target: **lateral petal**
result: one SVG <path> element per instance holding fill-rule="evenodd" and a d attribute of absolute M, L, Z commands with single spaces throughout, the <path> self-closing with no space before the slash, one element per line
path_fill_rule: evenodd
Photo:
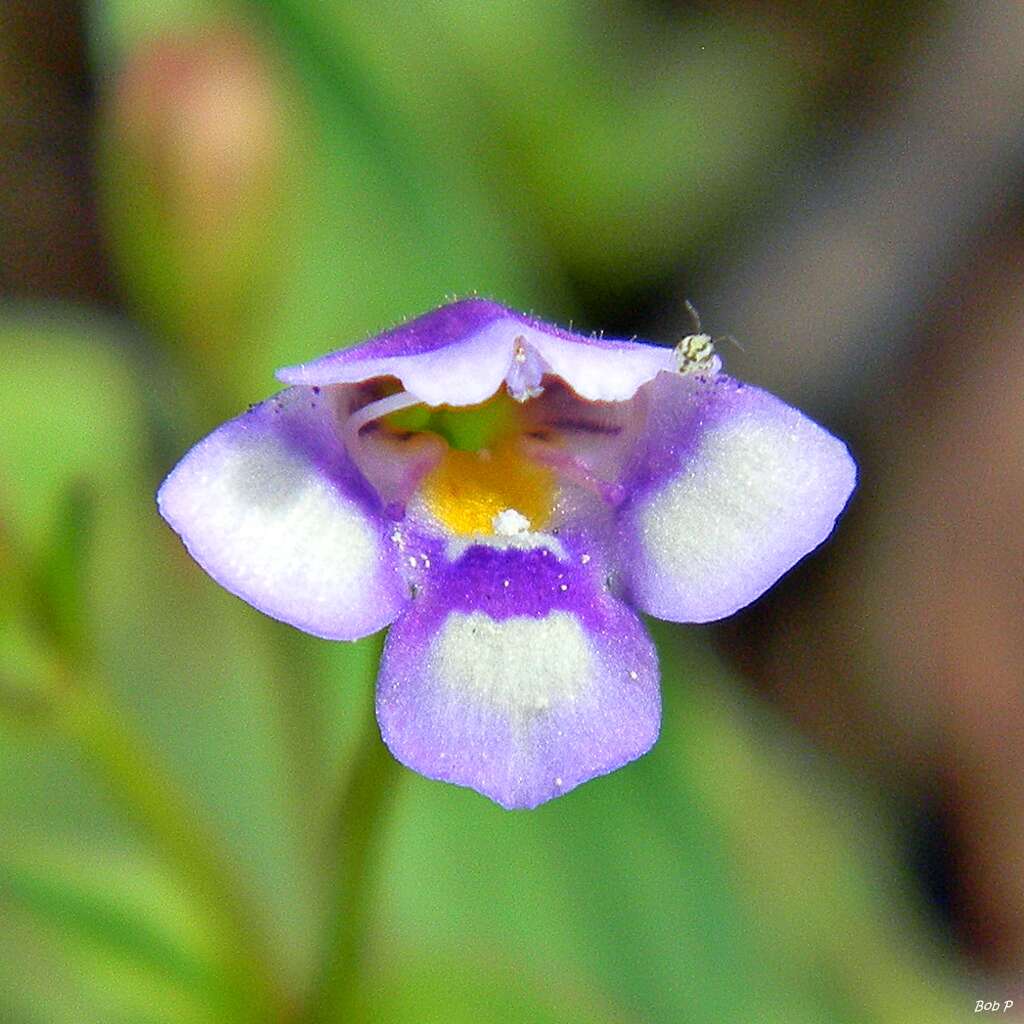
<path fill-rule="evenodd" d="M 705 377 L 664 373 L 649 386 L 650 411 L 646 433 L 622 482 L 629 498 L 620 512 L 620 569 L 630 602 L 648 613 L 671 621 L 703 622 L 725 617 L 754 600 L 797 562 L 829 536 L 856 483 L 856 467 L 844 444 L 799 412 L 768 393 L 721 375 Z"/>
<path fill-rule="evenodd" d="M 396 619 L 409 597 L 397 570 L 379 500 L 352 463 L 339 436 L 338 416 L 345 389 L 316 389 L 297 387 L 282 392 L 223 425 L 197 444 L 163 482 L 157 497 L 160 512 L 181 537 L 190 553 L 217 582 L 265 613 L 323 638 L 351 640 L 373 633 Z"/>

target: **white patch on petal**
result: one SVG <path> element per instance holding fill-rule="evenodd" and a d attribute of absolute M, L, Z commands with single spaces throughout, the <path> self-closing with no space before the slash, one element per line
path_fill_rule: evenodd
<path fill-rule="evenodd" d="M 272 614 L 303 622 L 304 628 L 328 631 L 334 623 L 350 615 L 361 621 L 367 585 L 379 573 L 379 539 L 371 523 L 304 459 L 273 438 L 263 436 L 251 441 L 197 450 L 172 476 L 161 493 L 161 504 L 172 522 L 187 521 L 183 536 L 195 557 L 235 592 Z"/>
<path fill-rule="evenodd" d="M 648 501 L 639 521 L 650 566 L 670 587 L 678 587 L 713 608 L 724 581 L 729 594 L 737 591 L 736 581 L 747 577 L 756 588 L 745 600 L 750 600 L 774 579 L 761 579 L 767 567 L 785 563 L 788 551 L 806 552 L 825 538 L 834 518 L 834 487 L 820 477 L 821 459 L 808 456 L 809 430 L 791 428 L 782 418 L 746 418 L 709 429 L 681 473 Z M 715 609 L 718 615 L 729 614 L 734 608 Z"/>
<path fill-rule="evenodd" d="M 595 658 L 591 643 L 578 618 L 569 612 L 556 611 L 540 619 L 518 616 L 498 621 L 481 612 L 449 614 L 432 643 L 428 657 L 428 669 L 453 694 L 505 711 L 512 717 L 519 718 L 576 701 L 590 686 Z"/>

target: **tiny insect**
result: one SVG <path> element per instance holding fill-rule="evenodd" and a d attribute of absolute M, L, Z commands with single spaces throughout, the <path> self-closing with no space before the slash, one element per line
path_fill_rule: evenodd
<path fill-rule="evenodd" d="M 693 305 L 686 299 L 685 304 L 694 324 L 695 332 L 685 335 L 674 348 L 678 371 L 683 374 L 715 374 L 721 369 L 721 360 L 715 353 L 715 345 L 711 336 L 701 331 L 700 317 Z"/>

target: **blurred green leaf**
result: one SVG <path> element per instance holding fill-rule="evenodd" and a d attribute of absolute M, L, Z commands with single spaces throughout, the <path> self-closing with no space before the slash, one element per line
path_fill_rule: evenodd
<path fill-rule="evenodd" d="M 41 688 L 42 682 L 52 676 L 52 658 L 36 621 L 36 603 L 33 599 L 32 574 L 22 552 L 15 552 L 6 522 L 0 517 L 0 579 L 4 580 L 0 592 L 0 720 L 7 714 L 16 719 L 27 717 L 32 720 L 40 714 L 43 698 Z"/>
<path fill-rule="evenodd" d="M 944 947 L 918 905 L 919 897 L 890 844 L 883 814 L 866 792 L 858 792 L 823 756 L 807 747 L 780 718 L 733 687 L 725 702 L 704 689 L 690 693 L 691 785 L 716 812 L 729 845 L 737 885 L 744 894 L 749 922 L 747 935 L 776 984 L 798 985 L 812 1003 L 821 1005 L 836 1020 L 904 1021 L 915 1024 L 959 1019 L 958 1007 L 967 1003 L 951 948 Z M 695 665 L 684 653 L 686 668 Z"/>
<path fill-rule="evenodd" d="M 79 482 L 71 485 L 58 504 L 55 534 L 50 540 L 32 575 L 40 627 L 53 644 L 74 660 L 86 660 L 89 656 L 89 624 L 84 613 L 87 586 L 86 575 L 87 548 L 93 508 L 93 503 L 87 486 Z"/>
<path fill-rule="evenodd" d="M 93 1009 L 81 989 L 81 980 L 56 945 L 43 931 L 38 921 L 16 908 L 4 905 L 3 926 L 0 930 L 0 1018 L 13 1024 L 80 1024 L 84 1015 Z"/>
<path fill-rule="evenodd" d="M 599 8 L 584 2 L 471 3 L 464 0 L 398 5 L 310 5 L 291 0 L 260 4 L 274 19 L 306 24 L 321 51 L 374 98 L 373 118 L 448 163 L 441 168 L 455 195 L 466 192 L 467 162 L 496 205 L 512 220 L 529 249 L 517 257 L 559 275 L 563 264 L 613 293 L 675 271 L 683 260 L 695 260 L 716 229 L 763 194 L 802 131 L 802 109 L 817 82 L 787 49 L 787 39 L 732 11 L 680 18 L 621 5 Z M 569 316 L 575 311 L 556 304 L 548 313 Z"/>
<path fill-rule="evenodd" d="M 59 562 L 51 547 L 65 529 L 68 492 L 86 482 L 98 497 L 104 533 L 114 541 L 126 532 L 120 499 L 125 483 L 120 471 L 127 439 L 138 439 L 142 432 L 141 421 L 114 346 L 78 312 L 41 310 L 0 318 L 0 345 L 5 371 L 0 377 L 0 401 L 5 411 L 5 438 L 0 450 L 0 508 L 3 516 L 5 549 L 18 585 L 5 592 L 12 602 L 4 622 L 0 662 L 12 677 L 37 690 L 51 684 L 57 651 L 38 621 L 38 601 L 44 599 L 54 611 L 60 601 L 54 593 L 36 594 L 38 586 L 61 586 L 60 578 L 38 572 L 38 567 Z M 43 741 L 38 733 L 12 732 L 0 715 L 0 818 L 9 832 L 57 842 L 66 835 L 119 835 L 120 826 L 89 779 L 67 762 L 67 751 Z M 98 584 L 96 548 L 88 551 L 84 573 L 87 582 L 85 599 L 90 602 Z M 116 567 L 124 586 L 123 567 Z"/>
<path fill-rule="evenodd" d="M 38 562 L 48 551 L 48 545 L 61 534 L 62 522 L 68 511 L 67 496 L 85 481 L 101 488 L 117 483 L 124 461 L 137 451 L 142 432 L 139 402 L 116 350 L 122 342 L 110 328 L 98 329 L 86 313 L 57 307 L 0 318 L 0 344 L 6 363 L 0 386 L 5 418 L 4 444 L 0 453 L 0 503 L 7 531 Z"/>
<path fill-rule="evenodd" d="M 298 977 L 312 957 L 316 864 L 309 807 L 326 803 L 314 794 L 334 780 L 295 776 L 291 749 L 311 740 L 289 733 L 288 698 L 303 706 L 307 667 L 273 644 L 275 631 L 285 632 L 206 580 L 156 513 L 153 496 L 160 477 L 147 466 L 147 430 L 138 379 L 100 324 L 77 326 L 53 316 L 6 319 L 0 326 L 5 371 L 0 386 L 11 438 L 0 453 L 0 493 L 6 500 L 10 527 L 25 548 L 45 557 L 48 540 L 56 535 L 61 498 L 71 483 L 85 481 L 95 496 L 94 528 L 87 549 L 85 607 L 78 611 L 91 623 L 98 671 L 109 679 L 130 718 L 138 722 L 174 778 L 190 791 L 201 813 L 230 851 L 230 859 L 255 895 L 261 918 L 287 972 Z M 100 838 L 132 850 L 136 842 L 126 824 L 131 818 L 111 805 L 101 786 L 82 768 L 75 749 L 37 735 L 16 734 L 0 724 L 0 819 L 25 838 L 56 843 Z M 318 727 L 317 715 L 302 725 Z"/>
<path fill-rule="evenodd" d="M 140 858 L 127 859 L 117 850 L 88 847 L 74 853 L 67 847 L 59 851 L 40 847 L 14 850 L 8 842 L 0 851 L 0 903 L 8 917 L 14 911 L 31 918 L 55 950 L 83 967 L 82 978 L 90 980 L 97 1018 L 174 1023 L 223 1021 L 227 992 L 217 970 L 217 952 L 213 940 L 175 886 Z"/>
<path fill-rule="evenodd" d="M 396 1024 L 523 1024 L 621 1024 L 626 1018 L 608 1006 L 594 1003 L 587 993 L 579 991 L 551 971 L 531 976 L 511 969 L 498 958 L 460 960 L 441 957 L 421 962 L 406 962 L 379 980 L 379 987 L 372 1001 L 373 1019 Z"/>

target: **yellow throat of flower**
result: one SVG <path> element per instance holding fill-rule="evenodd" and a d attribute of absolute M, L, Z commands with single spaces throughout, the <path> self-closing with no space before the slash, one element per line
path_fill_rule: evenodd
<path fill-rule="evenodd" d="M 553 472 L 526 459 L 513 438 L 504 440 L 493 448 L 469 452 L 451 448 L 423 482 L 421 492 L 428 508 L 443 524 L 457 534 L 493 533 L 495 517 L 512 508 L 529 520 L 531 530 L 543 529 L 550 517 L 555 489 Z"/>
<path fill-rule="evenodd" d="M 531 530 L 541 530 L 550 519 L 555 491 L 555 480 L 552 471 L 527 459 L 521 449 L 520 406 L 502 392 L 481 405 L 463 409 L 443 407 L 432 410 L 422 406 L 388 419 L 391 426 L 431 431 L 443 437 L 449 445 L 447 453 L 421 483 L 420 494 L 430 512 L 452 532 L 463 535 L 493 533 L 495 518 L 511 508 L 527 519 Z"/>

